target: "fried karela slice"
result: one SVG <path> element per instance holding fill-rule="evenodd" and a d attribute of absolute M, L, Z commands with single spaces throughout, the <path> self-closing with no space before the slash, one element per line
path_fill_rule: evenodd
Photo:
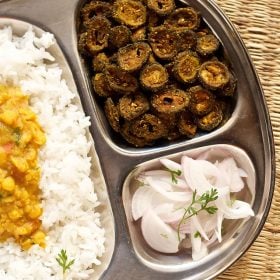
<path fill-rule="evenodd" d="M 105 102 L 104 108 L 105 114 L 110 125 L 113 129 L 114 131 L 119 132 L 120 130 L 120 124 L 119 120 L 120 116 L 119 115 L 119 111 L 118 106 L 116 106 L 111 98 L 107 98 Z"/>
<path fill-rule="evenodd" d="M 130 27 L 131 28 L 137 28 L 145 24 L 147 17 L 147 11 L 145 6 L 141 1 L 133 0 L 116 0 L 116 1 L 113 6 L 113 16 L 115 20 L 122 24 L 124 24 Z"/>
<path fill-rule="evenodd" d="M 140 93 L 135 93 L 137 94 L 126 95 L 120 98 L 119 101 L 119 105 L 120 115 L 125 119 L 129 121 L 130 121 L 143 114 L 148 111 L 150 107 L 149 102 L 147 98 L 144 94 Z"/>
<path fill-rule="evenodd" d="M 91 1 L 91 2 L 85 5 L 81 10 L 82 21 L 85 26 L 88 26 L 92 25 L 91 21 L 95 15 L 96 16 L 111 17 L 112 13 L 112 5 L 109 3 L 101 1 Z"/>
<path fill-rule="evenodd" d="M 107 80 L 111 88 L 115 91 L 121 94 L 129 94 L 137 91 L 138 86 L 138 83 L 137 78 L 127 72 L 123 70 L 119 67 L 115 65 L 111 65 L 107 67 L 105 72 Z"/>
<path fill-rule="evenodd" d="M 94 55 L 99 52 L 103 51 L 108 45 L 109 32 L 111 24 L 107 18 L 100 16 L 96 16 L 92 18 L 91 23 L 87 30 L 86 43 L 86 47 L 90 53 Z"/>
<path fill-rule="evenodd" d="M 190 94 L 189 110 L 195 115 L 200 116 L 201 116 L 205 115 L 211 111 L 214 105 L 215 98 L 213 94 L 209 91 L 200 86 L 195 86 L 190 88 L 188 91 Z"/>
<path fill-rule="evenodd" d="M 160 27 L 156 27 L 152 28 L 150 32 L 148 37 L 148 41 L 150 44 L 155 55 L 159 58 L 163 60 L 169 60 L 175 57 L 178 51 L 179 38 L 177 33 L 163 26 L 158 26 Z"/>
<path fill-rule="evenodd" d="M 118 48 L 123 47 L 129 43 L 131 38 L 131 32 L 129 28 L 128 27 L 123 25 L 118 25 L 120 26 L 116 26 L 110 29 L 109 36 L 109 43 L 113 45 L 114 47 Z"/>
<path fill-rule="evenodd" d="M 197 77 L 198 72 L 200 65 L 200 59 L 196 53 L 191 51 L 186 51 L 178 54 L 175 60 L 173 71 L 174 75 L 178 81 L 186 83 L 191 83 L 195 81 Z"/>
<path fill-rule="evenodd" d="M 161 16 L 165 16 L 171 13 L 175 8 L 175 4 L 174 0 L 147 0 L 147 4 L 148 8 L 156 13 Z"/>
<path fill-rule="evenodd" d="M 163 88 L 166 83 L 167 85 L 168 79 L 168 73 L 165 67 L 158 63 L 153 63 L 146 65 L 142 70 L 139 77 L 141 85 L 142 85 L 145 89 L 153 91 L 157 91 Z"/>
<path fill-rule="evenodd" d="M 200 14 L 194 8 L 190 7 L 185 7 L 187 8 L 179 8 L 169 15 L 164 22 L 165 25 L 172 29 L 177 31 L 188 30 L 195 30 L 199 27 L 200 23 Z"/>
<path fill-rule="evenodd" d="M 145 64 L 149 57 L 151 50 L 150 46 L 147 43 L 143 42 L 137 42 L 132 44 L 131 44 L 119 49 L 117 58 L 119 67 L 123 70 L 129 72 L 133 72 L 138 70 Z"/>
<path fill-rule="evenodd" d="M 223 119 L 223 113 L 221 107 L 216 104 L 215 105 L 212 111 L 205 115 L 200 118 L 197 119 L 197 124 L 200 129 L 206 131 L 211 131 L 217 127 L 219 126 Z"/>
<path fill-rule="evenodd" d="M 212 55 L 218 50 L 220 44 L 218 39 L 212 34 L 208 34 L 203 36 L 197 38 L 196 52 L 197 51 L 201 56 L 205 56 Z"/>
<path fill-rule="evenodd" d="M 155 115 L 146 113 L 147 114 L 142 115 L 133 121 L 130 128 L 132 134 L 136 136 L 141 137 L 147 140 L 147 141 L 151 141 L 156 140 L 162 137 L 167 134 L 168 130 L 167 128 L 161 119 L 156 116 Z"/>
<path fill-rule="evenodd" d="M 199 71 L 198 76 L 202 84 L 206 87 L 213 90 L 221 89 L 227 85 L 230 79 L 230 74 L 227 66 L 221 62 L 217 60 L 212 60 L 210 61 L 204 62 L 200 67 Z"/>
<path fill-rule="evenodd" d="M 154 108 L 159 112 L 172 113 L 176 113 L 181 111 L 188 106 L 189 102 L 189 95 L 184 91 L 176 88 L 170 87 L 159 93 L 154 94 L 151 99 L 151 103 Z"/>
<path fill-rule="evenodd" d="M 189 110 L 186 110 L 181 113 L 180 114 L 178 124 L 178 128 L 180 132 L 182 135 L 186 135 L 187 137 L 191 138 L 195 137 L 197 130 L 197 126 L 196 121 L 193 115 Z"/>

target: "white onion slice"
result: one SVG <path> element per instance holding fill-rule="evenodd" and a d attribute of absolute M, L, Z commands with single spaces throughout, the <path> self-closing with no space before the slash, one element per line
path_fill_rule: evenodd
<path fill-rule="evenodd" d="M 214 187 L 213 186 L 207 179 L 203 172 L 203 170 L 199 164 L 194 160 L 186 156 L 183 156 L 182 158 L 183 174 L 185 179 L 187 183 L 194 192 L 196 190 L 199 195 L 201 195 L 207 191 Z"/>
<path fill-rule="evenodd" d="M 163 158 L 165 159 L 160 159 L 161 164 L 165 166 L 168 169 L 172 171 L 178 171 L 182 172 L 182 166 L 179 164 L 171 160 L 167 159 Z"/>
<path fill-rule="evenodd" d="M 195 215 L 189 219 L 191 219 L 191 224 L 194 229 L 194 230 L 198 231 L 203 238 L 208 241 L 209 239 L 205 231 L 200 223 L 200 222 L 197 216 Z"/>
<path fill-rule="evenodd" d="M 132 206 L 131 204 L 132 210 L 132 215 L 134 220 L 137 220 L 142 217 L 145 212 L 149 209 L 162 202 L 164 199 L 160 196 L 151 188 L 147 186 L 142 186 L 137 189 L 132 198 Z"/>
<path fill-rule="evenodd" d="M 219 210 L 217 212 L 217 229 L 215 230 L 217 238 L 218 238 L 219 243 L 221 243 L 222 239 L 222 224 L 224 216 L 223 212 Z"/>
<path fill-rule="evenodd" d="M 170 203 L 164 203 L 162 204 L 161 204 L 154 209 L 155 213 L 166 223 L 175 223 L 180 220 L 183 216 L 185 211 L 184 210 L 182 207 L 183 206 L 174 207 L 174 204 Z"/>
<path fill-rule="evenodd" d="M 231 207 L 228 204 L 232 203 L 230 201 L 226 201 L 223 199 L 217 199 L 215 202 L 215 203 L 220 211 L 223 212 L 224 216 L 224 218 L 229 219 L 238 219 L 245 218 L 249 216 L 254 216 L 254 213 L 251 207 L 248 203 L 242 201 L 236 200 Z"/>
<path fill-rule="evenodd" d="M 155 213 L 152 209 L 148 209 L 142 218 L 141 224 L 141 228 L 143 236 L 146 241 L 150 247 L 157 251 L 164 253 L 174 253 L 178 252 L 179 242 L 177 232 L 173 228 L 162 221 Z M 183 235 L 180 236 L 183 238 Z"/>
<path fill-rule="evenodd" d="M 196 232 L 198 232 L 192 222 L 191 224 L 191 235 L 192 253 L 192 259 L 195 261 L 197 261 L 203 258 L 208 255 L 208 250 L 206 245 L 202 240 L 200 236 L 196 236 Z"/>
<path fill-rule="evenodd" d="M 242 189 L 244 188 L 244 182 L 241 177 L 240 175 L 240 171 L 236 164 L 235 160 L 232 158 L 227 158 L 217 164 L 220 171 L 224 173 L 225 178 L 227 178 L 227 183 L 226 185 L 230 187 L 230 191 L 233 192 L 238 192 Z"/>
<path fill-rule="evenodd" d="M 154 180 L 152 177 L 148 177 L 147 176 L 146 181 L 153 190 L 159 193 L 166 198 L 173 201 L 178 201 L 187 203 L 187 202 L 191 200 L 192 196 L 192 192 L 177 192 L 167 191 L 165 186 L 166 182 L 162 182 L 158 180 Z"/>
<path fill-rule="evenodd" d="M 173 182 L 172 180 L 171 173 L 168 171 L 159 172 L 161 171 L 159 170 L 155 170 L 155 172 L 146 172 L 144 173 L 140 176 L 142 181 L 145 181 L 146 176 L 147 177 L 151 177 L 154 179 L 159 180 L 165 182 L 174 187 L 185 189 L 189 188 L 185 180 L 182 178 L 176 176 L 176 182 Z"/>

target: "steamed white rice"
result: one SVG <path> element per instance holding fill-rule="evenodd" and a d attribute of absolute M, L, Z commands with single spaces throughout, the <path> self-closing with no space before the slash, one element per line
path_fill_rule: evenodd
<path fill-rule="evenodd" d="M 86 129 L 90 124 L 89 119 L 75 103 L 75 94 L 70 91 L 62 77 L 62 70 L 55 64 L 55 60 L 46 49 L 55 43 L 53 35 L 49 33 L 45 33 L 38 39 L 30 27 L 23 37 L 13 36 L 11 27 L 0 28 L 0 84 L 19 85 L 24 93 L 30 95 L 30 104 L 33 110 L 37 115 L 46 135 L 47 141 L 40 154 L 40 164 L 42 172 L 40 187 L 42 191 L 42 202 L 43 210 L 42 223 L 47 235 L 46 241 L 47 245 L 45 249 L 36 245 L 27 251 L 22 251 L 20 247 L 11 240 L 0 244 L 0 280 L 13 279 L 38 279 L 42 280 L 55 279 L 62 279 L 62 270 L 55 259 L 61 249 L 65 249 L 70 259 L 74 258 L 75 262 L 67 274 L 66 279 L 88 279 L 92 276 L 95 266 L 100 264 L 100 258 L 104 252 L 104 230 L 100 223 L 100 216 L 95 209 L 99 203 L 89 176 L 91 167 L 90 159 L 88 153 L 91 145 L 86 136 Z"/>

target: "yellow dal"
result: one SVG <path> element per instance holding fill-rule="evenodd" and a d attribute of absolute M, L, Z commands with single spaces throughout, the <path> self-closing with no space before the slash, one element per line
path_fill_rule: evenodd
<path fill-rule="evenodd" d="M 21 92 L 19 88 L 0 85 L 0 241 L 4 241 L 12 237 L 25 250 L 29 248 L 34 244 L 38 244 L 43 247 L 45 246 L 45 234 L 42 230 L 40 217 L 42 213 L 42 209 L 40 203 L 40 191 L 39 187 L 40 171 L 37 160 L 40 147 L 44 144 L 46 140 L 45 135 L 35 115 L 30 108 L 28 104 L 29 98 Z"/>

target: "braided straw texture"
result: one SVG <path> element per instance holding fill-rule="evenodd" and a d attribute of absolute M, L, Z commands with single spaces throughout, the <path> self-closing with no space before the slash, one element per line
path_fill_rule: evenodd
<path fill-rule="evenodd" d="M 260 235 L 246 254 L 228 270 L 218 278 L 219 280 L 246 279 L 275 280 L 280 278 L 280 164 L 280 80 L 280 0 L 216 0 L 216 2 L 233 23 L 241 36 L 253 60 L 262 84 L 270 114 L 274 135 L 276 154 L 276 180 L 274 196 L 271 209 L 268 218 Z"/>

